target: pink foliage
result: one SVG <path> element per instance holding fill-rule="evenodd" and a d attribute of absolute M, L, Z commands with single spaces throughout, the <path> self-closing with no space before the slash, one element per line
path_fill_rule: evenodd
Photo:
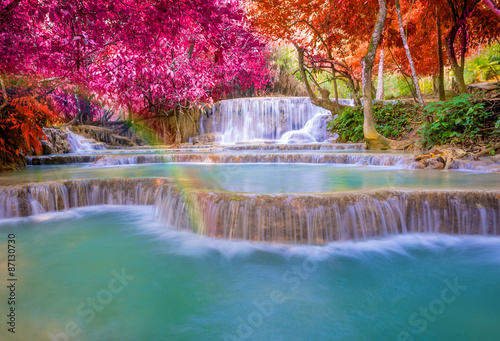
<path fill-rule="evenodd" d="M 34 75 L 62 80 L 66 84 L 87 89 L 100 95 L 102 100 L 146 114 L 159 108 L 167 110 L 175 106 L 187 106 L 193 103 L 215 101 L 237 91 L 248 89 L 262 90 L 269 82 L 269 71 L 266 66 L 267 51 L 263 42 L 251 31 L 239 0 L 124 0 L 118 1 L 96 0 L 40 0 L 36 1 L 0 0 L 0 54 L 2 58 L 0 73 Z"/>

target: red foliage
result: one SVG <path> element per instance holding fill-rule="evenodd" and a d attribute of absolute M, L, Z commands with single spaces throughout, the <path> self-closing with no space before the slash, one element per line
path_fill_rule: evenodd
<path fill-rule="evenodd" d="M 5 102 L 0 106 L 0 165 L 3 165 L 17 162 L 22 155 L 30 154 L 34 152 L 38 154 L 42 153 L 42 147 L 40 139 L 46 138 L 41 127 L 53 124 L 59 121 L 59 116 L 51 110 L 49 101 L 34 88 L 29 88 L 14 86 L 10 86 L 5 89 L 6 93 L 3 98 Z"/>
<path fill-rule="evenodd" d="M 260 31 L 272 40 L 282 40 L 295 43 L 306 49 L 306 54 L 317 60 L 335 61 L 340 68 L 350 72 L 354 78 L 359 78 L 361 73 L 360 60 L 366 52 L 378 9 L 378 1 L 374 0 L 363 1 L 357 0 L 328 1 L 318 0 L 266 0 L 262 1 L 252 1 L 251 10 L 253 22 Z M 438 5 L 444 34 L 448 35 L 456 21 L 451 5 L 456 9 L 461 9 L 469 3 L 478 1 L 464 0 L 426 0 L 424 1 L 401 1 L 401 9 L 411 51 L 418 75 L 430 75 L 438 72 L 437 47 L 436 10 Z M 469 47 L 489 42 L 500 36 L 500 22 L 493 12 L 482 2 L 475 7 L 468 20 L 469 38 Z M 394 1 L 388 1 L 389 9 L 382 47 L 388 48 L 391 52 L 386 54 L 389 68 L 393 71 L 397 71 L 396 62 L 406 73 L 410 72 L 408 63 L 400 35 Z"/>

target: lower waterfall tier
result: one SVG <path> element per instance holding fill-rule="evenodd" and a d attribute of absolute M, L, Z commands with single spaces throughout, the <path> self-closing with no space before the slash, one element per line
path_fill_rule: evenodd
<path fill-rule="evenodd" d="M 410 233 L 430 233 L 498 235 L 500 231 L 500 191 L 398 191 L 386 190 L 357 193 L 325 193 L 317 195 L 286 194 L 270 195 L 245 194 L 214 191 L 182 190 L 169 178 L 135 178 L 131 179 L 97 179 L 55 182 L 4 187 L 0 188 L 0 218 L 22 217 L 46 212 L 61 211 L 76 207 L 107 204 L 122 205 L 154 205 L 155 214 L 165 223 L 166 227 L 192 231 L 204 235 L 222 238 L 261 241 L 320 244 L 338 240 L 356 240 Z"/>

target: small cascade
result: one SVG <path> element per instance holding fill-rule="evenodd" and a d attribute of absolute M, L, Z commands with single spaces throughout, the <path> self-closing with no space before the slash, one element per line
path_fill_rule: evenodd
<path fill-rule="evenodd" d="M 102 150 L 106 149 L 103 143 L 100 143 L 92 139 L 88 139 L 83 136 L 75 134 L 68 129 L 67 130 L 67 137 L 71 147 L 71 152 L 74 153 L 83 151 Z"/>
<path fill-rule="evenodd" d="M 194 153 L 184 154 L 179 153 L 166 155 L 149 153 L 149 154 L 127 156 L 123 155 L 83 155 L 79 154 L 65 155 L 27 156 L 26 161 L 28 165 L 48 165 L 82 163 L 95 163 L 91 166 L 111 166 L 156 163 L 179 162 L 210 163 L 304 163 L 327 164 L 344 164 L 370 166 L 391 166 L 408 169 L 418 169 L 418 165 L 414 161 L 413 156 L 408 154 L 398 154 L 338 153 L 260 153 L 236 153 L 232 154 L 226 153 L 202 153 L 198 154 Z M 468 170 L 478 172 L 493 173 L 500 172 L 500 164 L 486 164 L 482 162 L 455 160 L 449 170 Z M 343 148 L 354 150 L 361 150 L 363 145 L 333 145 L 313 144 L 305 146 L 311 146 L 310 150 L 339 150 Z M 261 145 L 261 150 L 277 151 L 300 150 L 302 145 L 284 144 L 280 145 Z M 247 145 L 237 145 L 223 149 L 228 150 L 242 151 L 249 150 Z"/>
<path fill-rule="evenodd" d="M 482 172 L 491 173 L 495 173 L 500 172 L 500 164 L 498 163 L 494 163 L 488 164 L 481 162 L 473 161 L 459 160 L 455 160 L 451 166 L 450 169 L 461 170 L 466 170 Z"/>
<path fill-rule="evenodd" d="M 321 244 L 338 240 L 358 240 L 407 233 L 431 233 L 499 235 L 500 228 L 500 191 L 396 191 L 388 190 L 364 193 L 335 193 L 316 195 L 302 194 L 255 195 L 213 191 L 181 190 L 170 178 L 132 178 L 127 179 L 100 179 L 80 180 L 0 187 L 0 218 L 20 217 L 65 210 L 77 207 L 107 204 L 120 205 L 154 205 L 155 214 L 170 228 L 193 231 L 203 235 L 232 239 L 279 242 Z"/>
<path fill-rule="evenodd" d="M 321 113 L 316 115 L 306 123 L 304 127 L 298 130 L 294 130 L 287 132 L 281 137 L 280 142 L 285 144 L 292 143 L 299 143 L 322 142 L 328 138 L 327 129 L 327 125 L 332 117 L 329 113 L 327 114 Z"/>
<path fill-rule="evenodd" d="M 200 234 L 228 239 L 319 244 L 340 240 L 361 240 L 371 238 L 410 233 L 441 233 L 471 235 L 498 235 L 500 231 L 500 202 L 497 198 L 498 192 L 407 192 L 389 191 L 365 194 L 335 194 L 318 196 L 302 195 L 241 195 L 233 193 L 207 193 L 191 191 L 180 192 L 173 187 L 166 187 L 158 192 L 155 204 L 155 213 L 167 226 L 179 229 L 191 230 Z"/>
<path fill-rule="evenodd" d="M 242 144 L 222 147 L 222 150 L 266 150 L 273 151 L 312 150 L 359 150 L 365 150 L 365 143 L 323 143 L 321 144 L 290 144 L 286 145 L 282 144 Z"/>
<path fill-rule="evenodd" d="M 247 98 L 228 100 L 218 102 L 214 107 L 214 118 L 212 130 L 223 133 L 222 143 L 234 143 L 240 141 L 265 140 L 280 140 L 284 133 L 289 131 L 302 129 L 306 124 L 310 120 L 317 114 L 330 114 L 327 110 L 313 105 L 307 97 L 274 98 L 267 97 L 263 98 Z"/>
<path fill-rule="evenodd" d="M 108 166 L 131 165 L 137 164 L 156 163 L 163 163 L 172 162 L 172 157 L 169 155 L 138 155 L 140 156 L 122 157 L 110 156 L 106 156 L 94 162 L 89 166 L 94 167 L 104 167 Z"/>
<path fill-rule="evenodd" d="M 172 180 L 165 178 L 152 179 L 147 177 L 141 179 L 97 179 L 55 182 L 18 186 L 0 187 L 0 218 L 24 217 L 47 212 L 63 211 L 72 208 L 105 204 L 120 205 L 153 205 L 156 191 L 161 186 L 172 182 Z"/>
<path fill-rule="evenodd" d="M 93 162 L 92 166 L 112 166 L 134 164 L 177 162 L 210 163 L 305 163 L 328 164 L 345 164 L 375 166 L 394 166 L 404 168 L 411 168 L 412 157 L 405 155 L 371 154 L 366 154 L 328 153 L 323 154 L 317 153 L 275 153 L 223 154 L 193 154 L 147 155 L 123 156 L 95 155 L 68 155 L 46 156 L 37 156 L 27 157 L 27 163 L 31 165 L 85 163 Z"/>

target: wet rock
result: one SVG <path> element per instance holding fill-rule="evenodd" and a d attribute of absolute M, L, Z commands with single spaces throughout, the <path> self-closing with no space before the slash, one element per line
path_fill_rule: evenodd
<path fill-rule="evenodd" d="M 222 134 L 218 132 L 214 132 L 210 133 L 198 136 L 194 138 L 194 141 L 197 143 L 206 144 L 216 142 L 221 140 L 222 138 Z"/>
<path fill-rule="evenodd" d="M 425 169 L 425 164 L 423 162 L 419 161 L 414 161 L 410 163 L 410 168 L 415 169 Z"/>
<path fill-rule="evenodd" d="M 52 143 L 46 140 L 41 140 L 42 147 L 42 151 L 43 155 L 47 155 L 54 154 L 53 149 Z"/>
<path fill-rule="evenodd" d="M 330 137 L 323 142 L 330 143 L 336 143 L 338 140 L 340 136 L 338 135 L 340 134 L 334 133 L 328 133 L 332 136 Z"/>
<path fill-rule="evenodd" d="M 445 169 L 443 170 L 452 169 L 456 169 L 457 160 L 468 155 L 463 149 L 452 147 L 448 145 L 443 145 L 443 146 L 431 148 L 428 154 L 419 154 L 414 157 L 415 163 L 411 163 L 414 165 L 414 168 L 421 169 Z M 440 167 L 442 163 L 443 167 Z"/>
<path fill-rule="evenodd" d="M 445 164 L 442 158 L 427 158 L 422 161 L 425 167 L 425 169 L 443 169 L 445 166 Z"/>
<path fill-rule="evenodd" d="M 117 127 L 115 128 L 111 127 L 111 128 L 87 125 L 80 125 L 76 126 L 70 126 L 70 129 L 76 134 L 84 136 L 87 138 L 91 139 L 113 146 L 118 146 L 127 147 L 129 146 L 144 145 L 148 143 L 145 140 L 133 132 L 132 130 L 125 126 Z"/>
<path fill-rule="evenodd" d="M 71 152 L 71 146 L 68 140 L 67 132 L 63 131 L 62 129 L 56 128 L 43 128 L 43 131 L 46 136 L 46 140 L 41 140 L 43 151 L 43 155 L 58 154 L 62 154 Z"/>

